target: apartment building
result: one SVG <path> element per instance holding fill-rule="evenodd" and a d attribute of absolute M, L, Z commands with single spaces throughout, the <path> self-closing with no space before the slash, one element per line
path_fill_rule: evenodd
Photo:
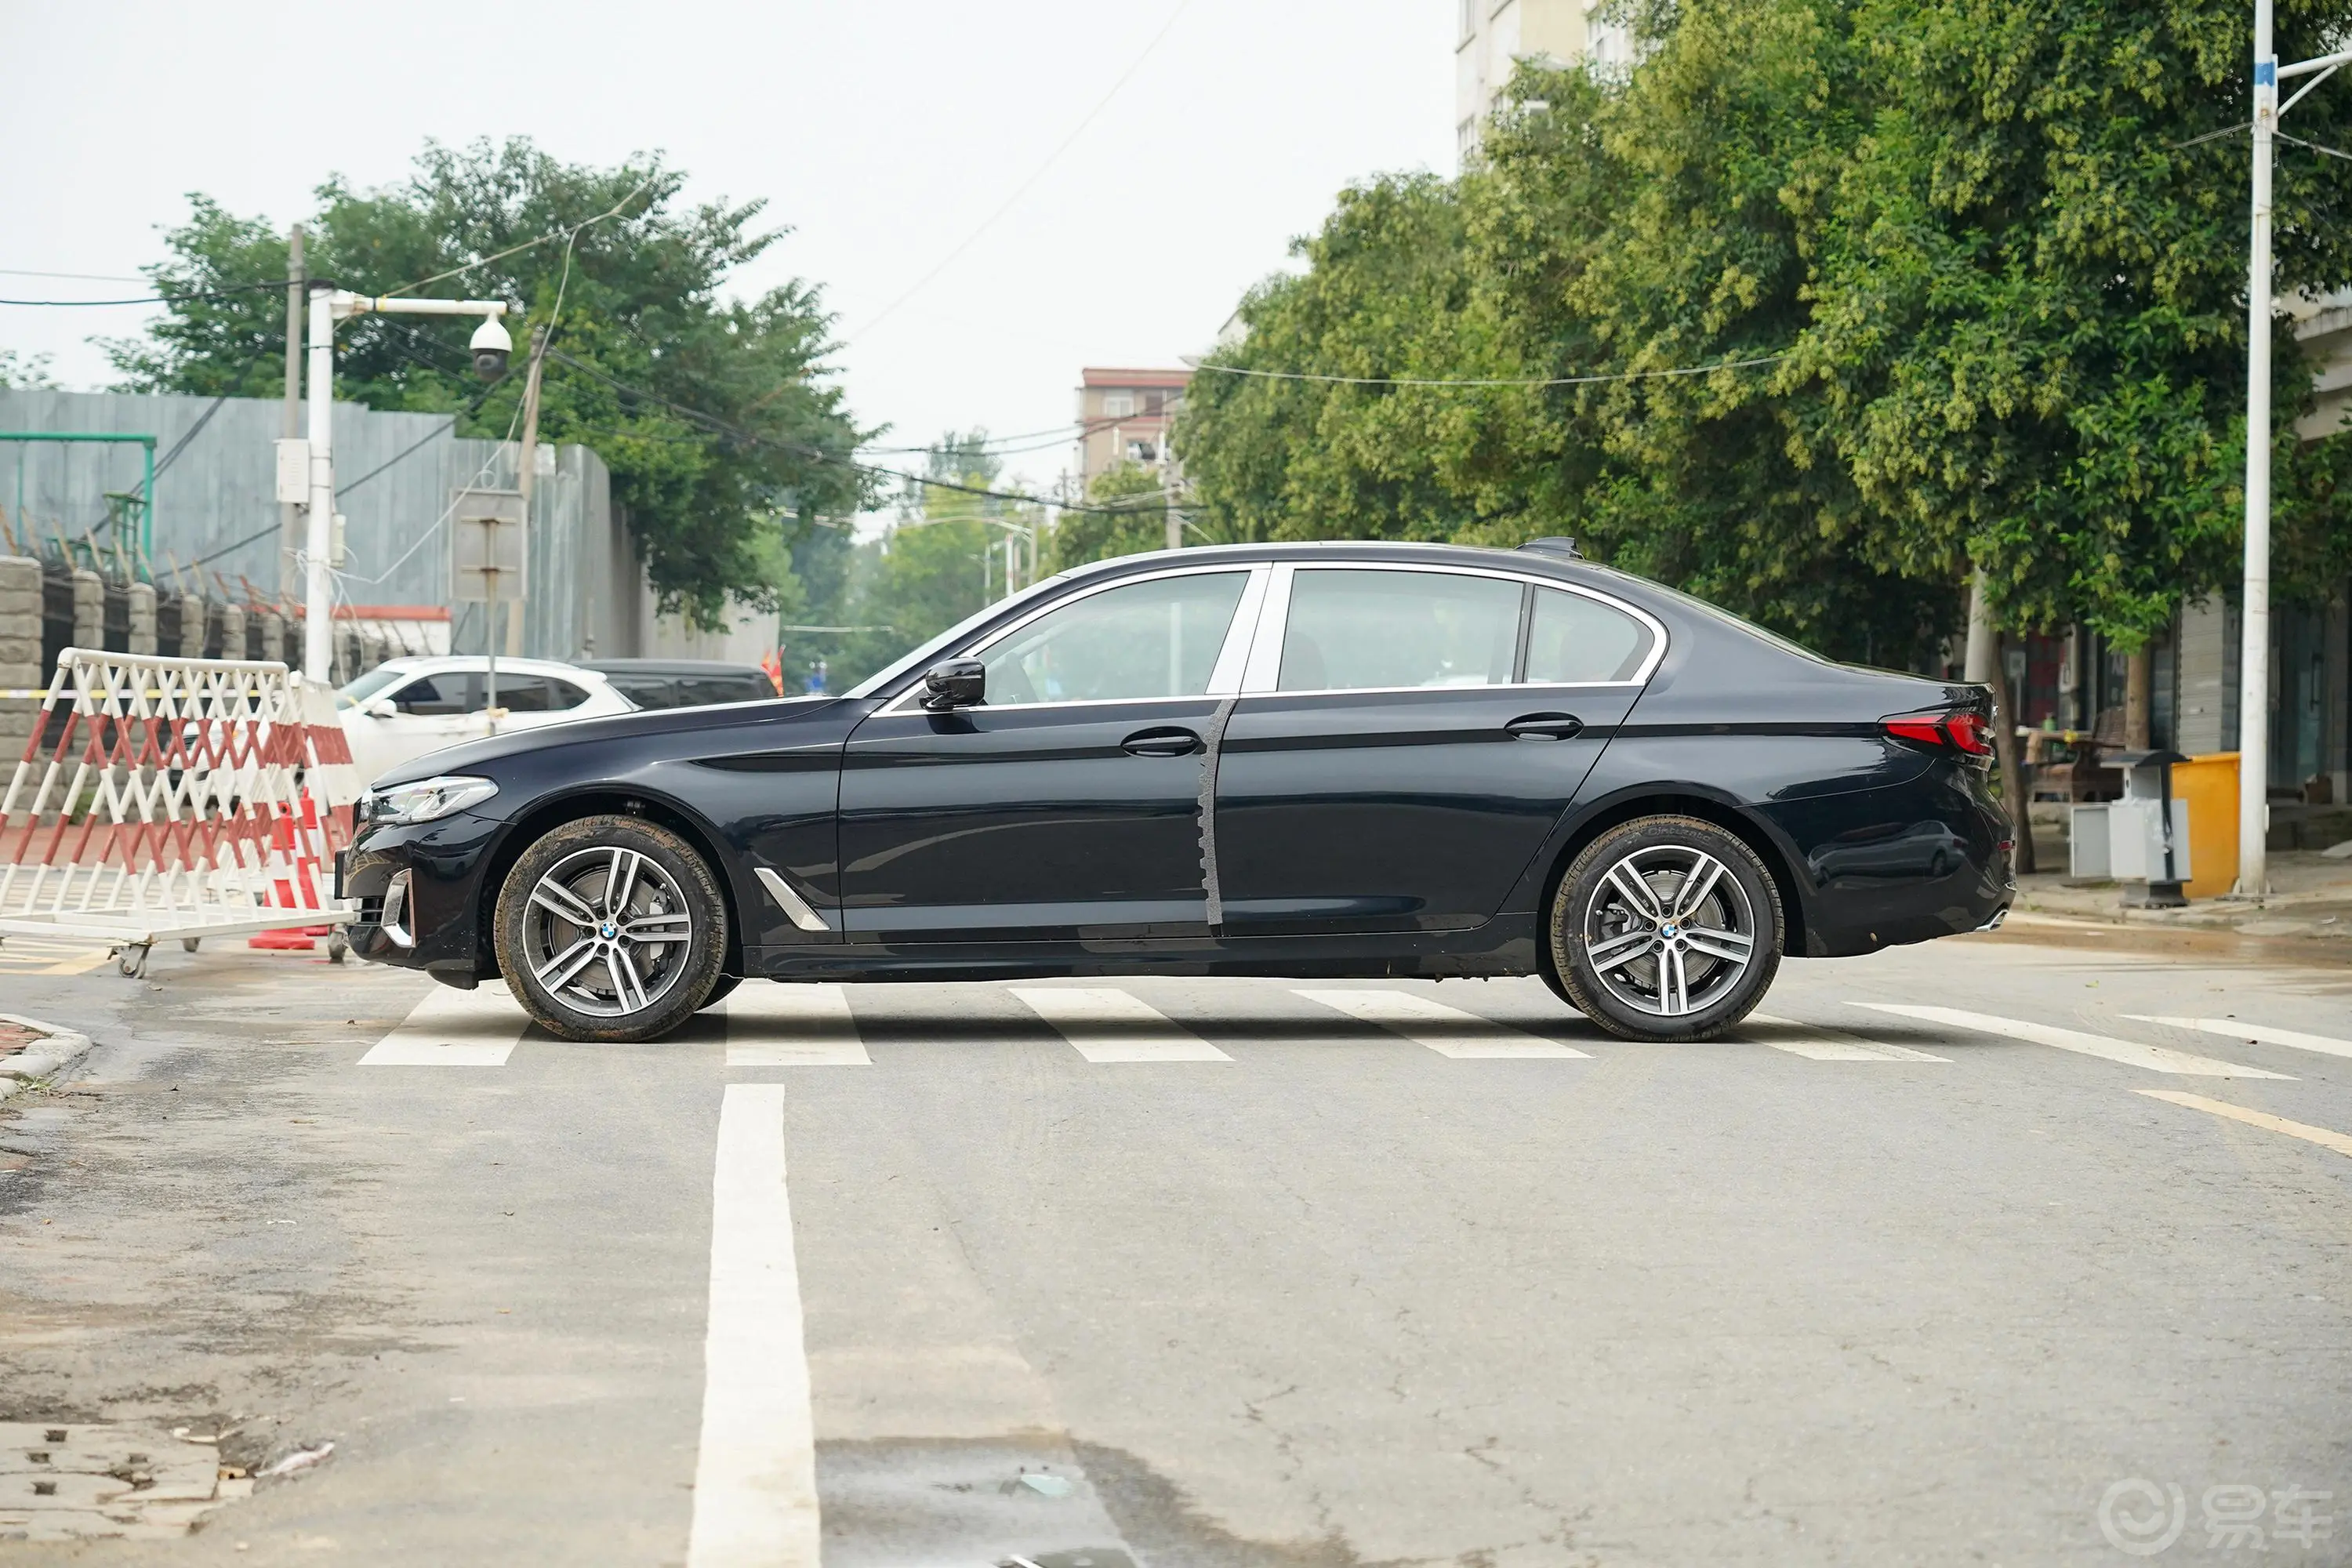
<path fill-rule="evenodd" d="M 1169 466 L 1168 433 L 1192 374 L 1189 370 L 1104 367 L 1086 367 L 1077 394 L 1078 468 L 1086 482 L 1124 462 L 1154 468 Z"/>
<path fill-rule="evenodd" d="M 1465 165 L 1476 150 L 1480 130 L 1509 82 L 1517 60 L 1538 58 L 1559 62 L 1585 60 L 1601 68 L 1620 69 L 1632 63 L 1631 34 L 1615 17 L 1612 0 L 1457 0 L 1457 153 Z"/>

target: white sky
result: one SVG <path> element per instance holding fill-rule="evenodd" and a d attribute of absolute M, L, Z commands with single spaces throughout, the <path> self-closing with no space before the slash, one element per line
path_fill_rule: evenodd
<path fill-rule="evenodd" d="M 364 186 L 399 180 L 422 142 L 527 134 L 564 161 L 606 164 L 656 148 L 690 174 L 689 198 L 769 198 L 768 218 L 794 231 L 738 280 L 748 293 L 795 274 L 820 284 L 849 345 L 835 358 L 860 422 L 892 426 L 887 445 L 915 445 L 975 425 L 1005 436 L 1066 423 L 1082 364 L 1169 364 L 1208 345 L 1248 285 L 1284 265 L 1286 241 L 1317 226 L 1341 185 L 1378 171 L 1453 166 L 1452 0 L 771 0 L 767 3 L 351 5 L 85 0 L 81 5 L 1 5 L 0 268 L 121 275 L 160 257 L 158 229 L 182 221 L 192 189 L 281 226 L 310 211 L 309 191 L 331 171 Z M 143 310 L 0 309 L 0 348 L 52 353 L 65 385 L 101 387 L 110 371 L 87 337 L 134 331 Z M 920 292 L 867 333 L 861 331 L 1012 196 L 1166 26 L 1165 36 L 1101 113 L 1015 205 Z M 110 284 L 0 274 L 0 298 L 100 298 L 131 291 Z M 1009 472 L 1043 484 L 1069 461 L 1066 446 L 1011 458 Z"/>

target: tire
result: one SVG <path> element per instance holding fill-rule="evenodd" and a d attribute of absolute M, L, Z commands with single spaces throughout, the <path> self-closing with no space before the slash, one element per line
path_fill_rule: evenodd
<path fill-rule="evenodd" d="M 726 998 L 741 982 L 741 976 L 721 973 L 697 1010 L 706 1010 Z"/>
<path fill-rule="evenodd" d="M 719 982 L 729 937 L 726 907 L 714 874 L 697 852 L 677 835 L 637 817 L 598 815 L 558 826 L 528 847 L 505 877 L 495 910 L 495 945 L 499 969 L 520 1004 L 540 1025 L 561 1038 L 583 1042 L 636 1042 L 655 1039 L 677 1028 L 703 1005 Z M 620 886 L 619 910 L 611 907 L 614 881 Z"/>
<path fill-rule="evenodd" d="M 1575 857 L 1554 898 L 1548 931 L 1552 963 L 1570 1002 L 1602 1028 L 1624 1039 L 1660 1043 L 1708 1040 L 1731 1029 L 1761 1000 L 1776 974 L 1786 932 L 1783 911 L 1775 880 L 1746 842 L 1713 823 L 1683 816 L 1655 816 L 1627 822 L 1601 835 Z M 1684 907 L 1696 879 L 1697 902 Z"/>

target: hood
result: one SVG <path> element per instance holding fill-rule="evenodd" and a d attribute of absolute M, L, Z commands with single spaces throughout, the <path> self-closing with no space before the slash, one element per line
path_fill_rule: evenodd
<path fill-rule="evenodd" d="M 745 731 L 797 724 L 837 713 L 844 706 L 866 706 L 835 695 L 819 695 L 717 706 L 643 710 L 614 716 L 570 721 L 463 742 L 400 763 L 373 781 L 371 787 L 383 787 L 445 774 L 492 772 L 500 762 L 614 742 L 692 732 L 741 736 Z"/>

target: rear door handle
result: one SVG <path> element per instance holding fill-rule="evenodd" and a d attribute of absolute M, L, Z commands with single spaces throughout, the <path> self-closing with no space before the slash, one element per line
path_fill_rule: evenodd
<path fill-rule="evenodd" d="M 1512 735 L 1522 738 L 1565 739 L 1575 737 L 1585 726 L 1577 716 L 1557 712 L 1538 712 L 1519 717 L 1507 722 L 1504 728 Z"/>
<path fill-rule="evenodd" d="M 1201 736 L 1188 729 L 1171 726 L 1143 730 L 1131 734 L 1121 742 L 1121 749 L 1130 755 L 1172 757 L 1190 755 L 1202 748 Z"/>

